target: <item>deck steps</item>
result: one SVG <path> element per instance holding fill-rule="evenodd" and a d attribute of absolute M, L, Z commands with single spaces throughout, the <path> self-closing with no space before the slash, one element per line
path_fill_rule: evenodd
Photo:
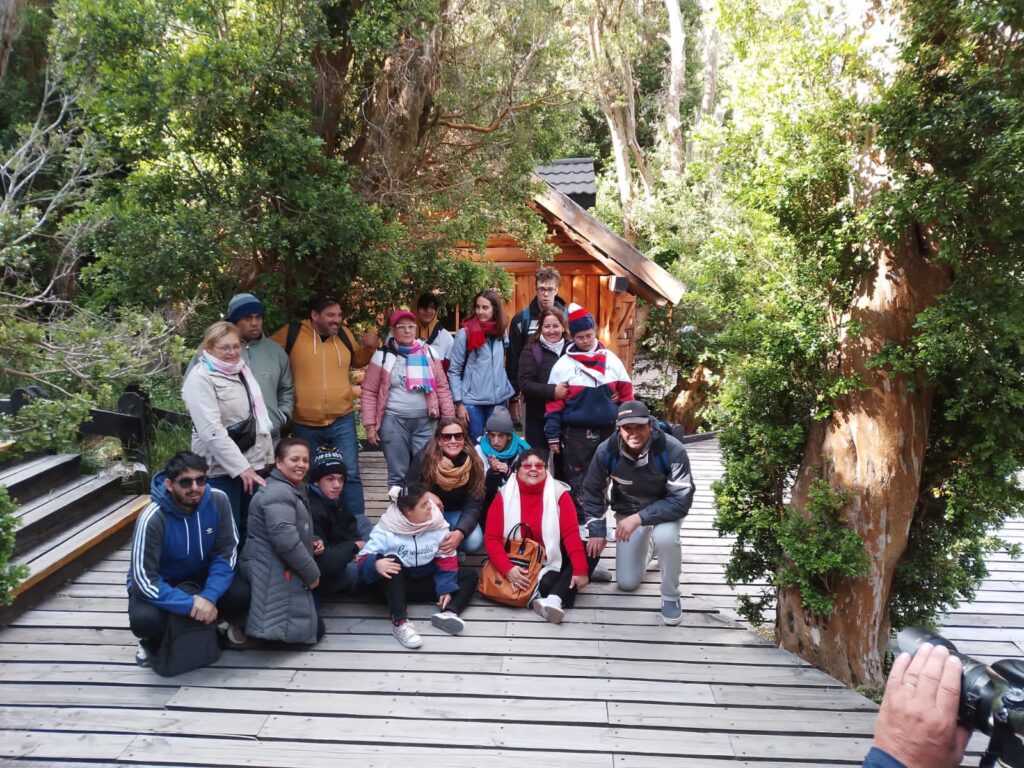
<path fill-rule="evenodd" d="M 27 567 L 28 575 L 12 592 L 13 601 L 8 607 L 0 607 L 0 627 L 32 606 L 53 589 L 74 577 L 124 543 L 130 534 L 131 525 L 149 500 L 149 496 L 126 496 L 122 494 L 120 480 L 114 475 L 80 475 L 81 457 L 77 454 L 58 454 L 31 457 L 0 469 L 0 487 L 5 487 L 19 505 L 14 513 L 20 525 L 16 531 L 13 564 Z"/>

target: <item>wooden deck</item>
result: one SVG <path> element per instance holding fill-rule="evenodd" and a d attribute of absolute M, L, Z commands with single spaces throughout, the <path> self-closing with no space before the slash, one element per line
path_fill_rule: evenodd
<path fill-rule="evenodd" d="M 689 445 L 699 491 L 684 531 L 684 623 L 675 629 L 659 626 L 657 571 L 649 571 L 640 591 L 630 594 L 617 592 L 613 584 L 590 585 L 562 626 L 548 625 L 532 613 L 475 602 L 466 612 L 467 631 L 458 638 L 440 634 L 425 621 L 430 606 L 412 607 L 425 644 L 419 651 L 405 651 L 391 636 L 385 606 L 363 601 L 328 603 L 324 612 L 329 635 L 313 649 L 226 651 L 216 666 L 167 680 L 134 665 L 135 640 L 128 629 L 124 585 L 127 550 L 121 549 L 0 631 L 0 759 L 19 759 L 46 765 L 319 766 L 522 766 L 525 760 L 553 766 L 623 768 L 751 766 L 766 768 L 859 764 L 869 744 L 876 706 L 795 657 L 773 647 L 708 602 L 728 603 L 718 586 L 727 547 L 712 531 L 710 483 L 720 471 L 715 442 Z M 361 461 L 371 509 L 382 508 L 383 464 L 379 454 L 369 454 Z"/>

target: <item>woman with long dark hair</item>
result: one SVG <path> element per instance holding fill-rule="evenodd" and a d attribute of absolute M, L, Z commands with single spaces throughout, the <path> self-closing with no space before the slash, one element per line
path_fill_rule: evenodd
<path fill-rule="evenodd" d="M 441 546 L 442 553 L 451 553 L 458 547 L 465 551 L 477 551 L 483 546 L 483 532 L 479 523 L 485 491 L 485 472 L 483 464 L 476 451 L 468 442 L 466 430 L 460 421 L 450 418 L 441 418 L 438 423 L 433 440 L 414 457 L 405 479 L 405 486 L 421 481 L 429 488 L 451 529 Z"/>
<path fill-rule="evenodd" d="M 518 385 L 525 401 L 525 437 L 531 447 L 547 450 L 548 442 L 544 432 L 545 410 L 548 402 L 565 399 L 568 394 L 568 386 L 565 382 L 549 383 L 550 371 L 568 347 L 568 324 L 564 313 L 556 307 L 542 309 L 539 316 L 537 332 L 531 336 L 521 353 L 518 366 L 519 377 Z"/>
<path fill-rule="evenodd" d="M 496 406 L 506 406 L 514 391 L 505 370 L 505 351 L 509 341 L 506 332 L 506 319 L 501 298 L 494 290 L 483 290 L 475 296 L 473 316 L 464 322 L 456 336 L 451 352 L 448 380 L 457 415 L 468 427 L 471 442 L 475 443 L 484 434 L 486 422 Z"/>

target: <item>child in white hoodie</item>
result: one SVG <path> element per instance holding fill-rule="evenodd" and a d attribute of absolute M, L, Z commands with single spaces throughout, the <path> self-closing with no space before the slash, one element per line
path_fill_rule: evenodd
<path fill-rule="evenodd" d="M 408 619 L 407 604 L 409 600 L 420 602 L 436 602 L 439 610 L 431 616 L 432 625 L 450 634 L 459 634 L 465 626 L 459 615 L 469 602 L 476 588 L 478 577 L 475 571 L 459 567 L 456 552 L 442 553 L 440 547 L 450 529 L 427 486 L 420 483 L 413 483 L 401 491 L 382 516 L 357 558 L 360 582 L 366 584 L 381 584 L 391 612 L 394 637 L 405 647 L 412 649 L 422 646 L 422 638 Z"/>

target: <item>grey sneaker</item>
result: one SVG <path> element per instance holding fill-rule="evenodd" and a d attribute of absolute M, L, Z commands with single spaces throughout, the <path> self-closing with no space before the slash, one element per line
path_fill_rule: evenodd
<path fill-rule="evenodd" d="M 465 622 L 456 614 L 450 611 L 436 612 L 431 617 L 431 624 L 435 627 L 451 635 L 458 635 L 465 629 Z"/>
<path fill-rule="evenodd" d="M 145 668 L 149 668 L 151 665 L 151 660 L 150 653 L 143 641 L 139 640 L 135 656 L 135 661 L 138 666 Z"/>
<path fill-rule="evenodd" d="M 681 605 L 679 599 L 667 600 L 663 599 L 661 611 L 660 615 L 662 623 L 666 625 L 673 626 L 680 624 L 682 620 L 682 616 Z"/>
<path fill-rule="evenodd" d="M 590 577 L 590 581 L 597 583 L 607 583 L 613 580 L 612 574 L 608 568 L 598 563 Z"/>
<path fill-rule="evenodd" d="M 532 604 L 533 610 L 547 621 L 554 624 L 558 624 L 562 622 L 565 616 L 565 612 L 562 606 L 561 598 L 556 595 L 550 595 L 546 597 L 539 597 L 534 600 Z"/>
<path fill-rule="evenodd" d="M 399 624 L 393 625 L 393 634 L 400 644 L 405 647 L 411 649 L 418 649 L 422 644 L 422 639 L 411 622 L 405 621 Z"/>

